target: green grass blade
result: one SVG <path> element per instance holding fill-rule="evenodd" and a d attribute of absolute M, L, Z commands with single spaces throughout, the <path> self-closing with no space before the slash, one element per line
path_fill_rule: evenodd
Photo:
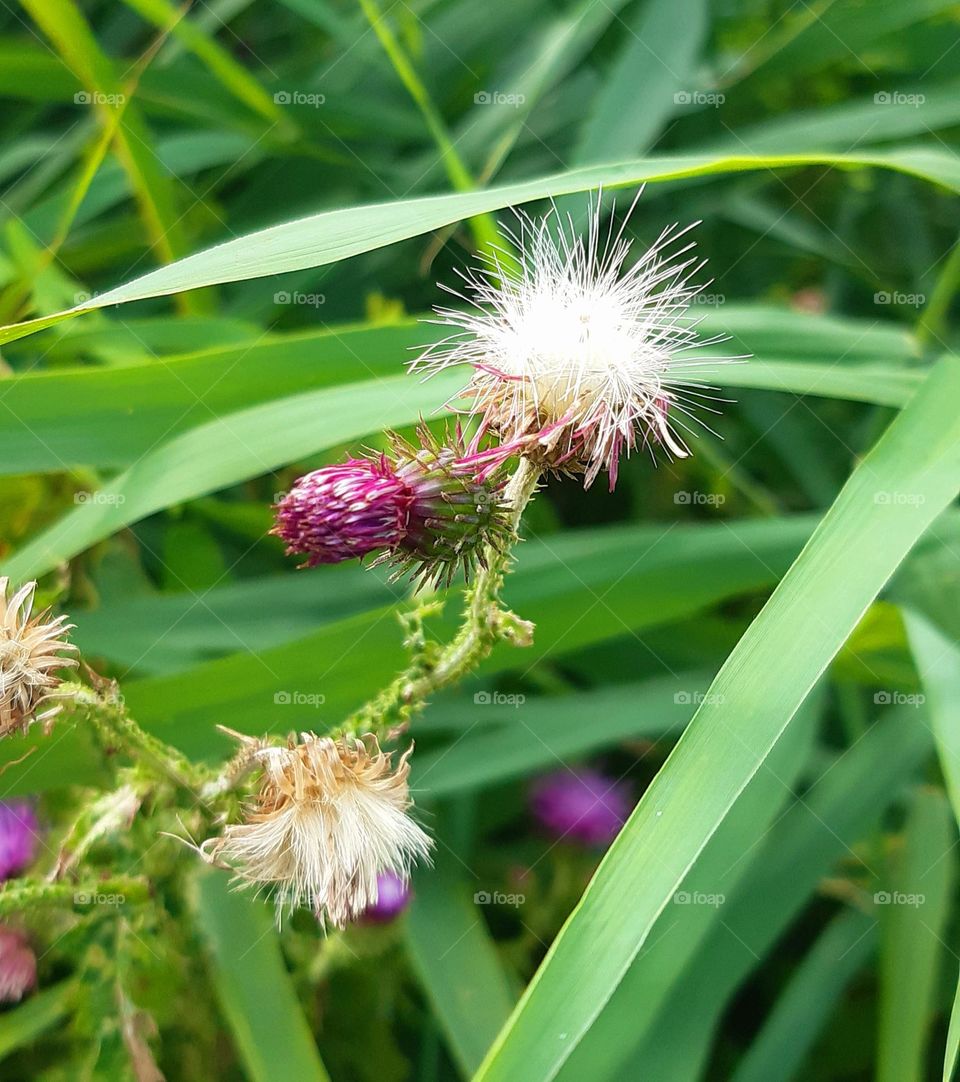
<path fill-rule="evenodd" d="M 925 694 L 939 759 L 955 820 L 960 824 L 960 652 L 955 643 L 924 617 L 915 612 L 905 612 L 904 617 L 910 644 Z M 960 980 L 951 1012 L 943 1070 L 944 1082 L 954 1077 L 960 1052 Z M 955 968 L 955 959 L 950 959 L 946 964 Z"/>
<path fill-rule="evenodd" d="M 698 1065 L 708 1056 L 716 1028 L 727 1003 L 752 970 L 775 946 L 838 859 L 849 858 L 856 844 L 864 838 L 930 753 L 932 741 L 926 725 L 915 725 L 913 708 L 898 707 L 870 728 L 855 746 L 828 765 L 819 779 L 782 815 L 766 838 L 743 855 L 750 867 L 723 908 L 723 920 L 672 983 L 660 979 L 654 949 L 641 953 L 561 1075 L 563 1082 L 577 1082 L 591 1065 L 598 1081 L 622 1080 L 629 1063 L 638 1064 L 642 1078 L 686 1078 L 677 1065 Z M 669 914 L 660 916 L 655 931 Z"/>
<path fill-rule="evenodd" d="M 880 979 L 877 1082 L 919 1082 L 926 1077 L 926 1047 L 932 1020 L 938 968 L 946 947 L 944 936 L 955 874 L 954 855 L 956 835 L 948 802 L 940 790 L 928 789 L 918 792 L 906 822 L 902 851 L 894 853 L 888 890 L 877 893 L 881 932 L 879 975 Z"/>
<path fill-rule="evenodd" d="M 423 387 L 403 376 L 374 383 L 351 384 L 303 394 L 216 419 L 184 433 L 141 458 L 122 475 L 37 537 L 6 563 L 14 580 L 38 576 L 130 523 L 177 502 L 227 487 L 246 477 L 260 475 L 326 447 L 387 427 L 412 423 L 422 413 L 439 407 L 455 389 L 456 381 L 436 380 Z M 317 417 L 328 418 L 322 426 L 317 424 Z"/>
<path fill-rule="evenodd" d="M 769 1017 L 733 1076 L 732 1082 L 768 1082 L 772 1078 L 788 1082 L 796 1076 L 818 1035 L 830 1019 L 831 1014 L 847 986 L 869 959 L 877 946 L 876 921 L 870 915 L 857 911 L 849 911 L 835 918 L 822 934 L 794 973 L 788 985 L 780 995 Z"/>
<path fill-rule="evenodd" d="M 196 874 L 194 903 L 199 926 L 211 955 L 213 979 L 219 1000 L 250 1082 L 272 1082 L 279 1078 L 308 1082 L 330 1082 L 284 963 L 272 913 L 263 902 L 229 889 L 229 876 L 220 871 L 204 870 Z"/>
<path fill-rule="evenodd" d="M 954 405 L 960 390 L 960 362 L 946 357 L 851 477 L 812 538 L 712 684 L 711 693 L 607 855 L 579 905 L 561 932 L 478 1076 L 487 1081 L 515 1078 L 520 1070 L 543 1080 L 553 1078 L 616 988 L 672 894 L 818 678 L 900 562 L 927 527 L 956 495 L 960 464 L 960 419 Z M 883 493 L 917 493 L 920 505 L 884 499 Z"/>
<path fill-rule="evenodd" d="M 918 148 L 855 154 L 804 153 L 775 156 L 752 155 L 730 156 L 705 155 L 685 157 L 644 159 L 620 164 L 592 166 L 552 176 L 481 191 L 444 195 L 328 211 L 239 237 L 145 275 L 129 283 L 107 291 L 71 309 L 0 329 L 0 345 L 92 310 L 140 299 L 169 295 L 214 284 L 246 280 L 325 265 L 470 218 L 519 203 L 591 189 L 601 185 L 610 188 L 635 186 L 642 182 L 699 178 L 740 172 L 821 165 L 857 169 L 876 165 L 914 176 L 960 192 L 960 162 L 954 155 L 934 149 Z"/>
<path fill-rule="evenodd" d="M 34 1041 L 64 1019 L 76 998 L 78 987 L 74 980 L 67 980 L 42 990 L 24 1002 L 0 1015 L 0 1059 Z"/>
<path fill-rule="evenodd" d="M 465 1075 L 472 1074 L 516 1003 L 517 992 L 502 965 L 485 924 L 482 911 L 472 898 L 476 888 L 464 879 L 457 861 L 448 851 L 439 852 L 436 866 L 415 877 L 415 896 L 405 921 L 405 935 L 408 952 L 443 1030 L 455 1059 Z"/>

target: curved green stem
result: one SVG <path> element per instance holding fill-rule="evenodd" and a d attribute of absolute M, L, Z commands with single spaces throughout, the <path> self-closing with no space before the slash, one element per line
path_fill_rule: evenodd
<path fill-rule="evenodd" d="M 0 918 L 39 906 L 85 909 L 100 905 L 119 906 L 144 902 L 150 897 L 149 883 L 144 879 L 127 876 L 114 876 L 109 878 L 77 884 L 40 882 L 29 880 L 11 880 L 0 892 Z"/>
<path fill-rule="evenodd" d="M 415 649 L 414 660 L 390 685 L 346 720 L 341 731 L 348 732 L 365 731 L 385 736 L 423 709 L 430 694 L 457 681 L 472 670 L 487 656 L 498 641 L 508 641 L 518 645 L 529 645 L 534 627 L 500 605 L 499 595 L 511 558 L 512 546 L 497 547 L 490 545 L 485 551 L 485 566 L 480 570 L 467 594 L 463 623 L 453 640 L 438 650 L 430 650 L 423 637 L 422 620 L 431 607 L 430 603 L 417 609 L 407 619 L 407 644 Z M 534 494 L 540 478 L 540 469 L 524 457 L 503 493 L 510 508 L 510 526 L 515 539 L 523 511 Z"/>

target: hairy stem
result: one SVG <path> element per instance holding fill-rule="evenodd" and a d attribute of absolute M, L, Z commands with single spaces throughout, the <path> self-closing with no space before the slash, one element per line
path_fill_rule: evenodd
<path fill-rule="evenodd" d="M 532 639 L 533 626 L 500 605 L 499 596 L 512 555 L 512 545 L 499 548 L 489 545 L 485 553 L 485 563 L 467 593 L 463 624 L 448 645 L 431 651 L 423 636 L 422 619 L 434 605 L 429 602 L 406 618 L 407 643 L 415 652 L 414 661 L 377 696 L 349 717 L 341 729 L 346 732 L 369 731 L 385 736 L 423 709 L 430 694 L 456 682 L 473 669 L 487 656 L 498 641 L 509 641 L 519 645 L 528 645 Z M 523 512 L 536 490 L 541 470 L 527 459 L 523 458 L 504 491 L 504 498 L 511 508 L 509 521 L 514 542 Z"/>
<path fill-rule="evenodd" d="M 48 906 L 84 909 L 103 904 L 115 906 L 145 902 L 150 896 L 149 884 L 144 879 L 127 876 L 115 876 L 79 884 L 40 882 L 29 880 L 11 880 L 0 891 L 0 918 L 26 910 L 31 910 L 39 906 Z"/>
<path fill-rule="evenodd" d="M 204 772 L 179 751 L 145 731 L 129 715 L 114 686 L 107 690 L 94 690 L 78 684 L 69 688 L 70 694 L 67 700 L 76 709 L 84 710 L 93 726 L 99 742 L 107 753 L 123 752 L 133 757 L 141 765 L 147 765 L 160 775 L 195 794 L 206 779 Z"/>

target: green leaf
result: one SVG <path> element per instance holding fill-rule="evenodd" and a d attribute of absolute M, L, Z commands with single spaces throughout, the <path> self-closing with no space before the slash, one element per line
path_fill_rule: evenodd
<path fill-rule="evenodd" d="M 503 720 L 490 731 L 489 722 L 478 735 L 468 735 L 435 752 L 415 757 L 411 785 L 434 796 L 452 795 L 553 767 L 596 749 L 633 737 L 654 738 L 681 731 L 710 680 L 708 673 L 679 674 L 580 694 L 526 699 L 521 694 L 515 704 L 499 708 L 490 692 L 476 692 L 471 712 L 474 728 L 487 713 L 500 713 Z"/>
<path fill-rule="evenodd" d="M 70 979 L 42 990 L 24 1002 L 0 1015 L 0 1059 L 25 1046 L 32 1043 L 63 1019 L 69 1011 L 78 991 L 77 984 Z"/>
<path fill-rule="evenodd" d="M 330 1082 L 284 963 L 272 913 L 261 901 L 230 889 L 227 875 L 221 871 L 202 870 L 194 876 L 194 902 L 198 923 L 211 955 L 213 982 L 238 1051 L 251 1082 L 272 1082 L 278 1078 L 295 1079 L 299 1082 Z"/>
<path fill-rule="evenodd" d="M 521 1070 L 547 1080 L 556 1074 L 615 989 L 675 890 L 827 665 L 906 554 L 928 526 L 956 495 L 960 466 L 960 420 L 953 401 L 960 392 L 960 362 L 945 357 L 852 476 L 804 550 L 727 661 L 690 726 L 609 851 L 579 905 L 563 929 L 480 1072 L 485 1081 L 514 1078 Z M 890 497 L 892 493 L 912 494 L 908 501 Z"/>
<path fill-rule="evenodd" d="M 80 501 L 79 506 L 33 540 L 6 563 L 7 573 L 16 581 L 38 576 L 129 524 L 165 507 L 230 486 L 247 477 L 260 475 L 325 448 L 382 428 L 412 423 L 422 413 L 439 407 L 459 385 L 459 378 L 451 372 L 451 378 L 438 378 L 423 387 L 401 376 L 370 383 L 351 384 L 302 394 L 248 409 L 197 426 L 148 453 L 106 487 Z"/>
<path fill-rule="evenodd" d="M 856 745 L 826 762 L 818 779 L 785 811 L 765 837 L 731 858 L 732 871 L 742 859 L 750 864 L 722 908 L 722 924 L 712 928 L 705 942 L 688 951 L 682 940 L 665 960 L 653 945 L 639 955 L 611 999 L 561 1073 L 562 1082 L 573 1082 L 589 1071 L 598 1081 L 622 1080 L 630 1064 L 637 1064 L 640 1078 L 699 1078 L 700 1071 L 680 1069 L 700 1064 L 708 1057 L 715 1031 L 727 1003 L 752 970 L 774 948 L 838 858 L 847 860 L 857 855 L 855 847 L 877 821 L 905 783 L 931 753 L 931 738 L 927 726 L 913 724 L 913 709 L 898 706 L 868 730 Z M 670 929 L 672 912 L 664 911 L 653 931 Z"/>
<path fill-rule="evenodd" d="M 955 643 L 919 613 L 906 611 L 904 621 L 924 692 L 939 759 L 955 820 L 960 824 L 960 652 Z M 960 980 L 951 1012 L 943 1070 L 943 1082 L 949 1082 L 955 1073 L 960 1052 Z M 947 964 L 955 968 L 953 959 Z"/>
<path fill-rule="evenodd" d="M 879 973 L 880 977 L 877 1082 L 917 1082 L 926 1077 L 927 1040 L 930 1032 L 939 964 L 945 946 L 944 937 L 955 873 L 953 851 L 957 840 L 948 803 L 940 790 L 926 789 L 918 793 L 906 821 L 902 850 L 891 857 L 892 869 L 888 889 L 873 896 L 879 907 L 881 932 Z"/>
<path fill-rule="evenodd" d="M 516 1002 L 517 992 L 501 963 L 479 907 L 472 897 L 475 888 L 462 877 L 460 866 L 450 852 L 444 849 L 438 853 L 436 867 L 415 876 L 413 902 L 404 920 L 407 949 L 456 1060 L 465 1075 L 472 1074 Z"/>
<path fill-rule="evenodd" d="M 960 163 L 953 154 L 923 147 L 855 154 L 802 153 L 774 156 L 752 155 L 724 156 L 710 155 L 641 159 L 620 164 L 591 166 L 556 175 L 482 191 L 459 193 L 328 211 L 272 227 L 224 243 L 151 272 L 123 286 L 108 290 L 70 309 L 0 329 L 0 345 L 96 309 L 140 299 L 169 295 L 210 285 L 264 277 L 327 264 L 515 204 L 604 186 L 610 188 L 634 186 L 644 182 L 690 179 L 759 170 L 823 165 L 855 169 L 873 166 L 887 168 L 923 179 L 960 192 Z"/>
<path fill-rule="evenodd" d="M 246 407 L 335 384 L 399 375 L 410 352 L 444 333 L 438 328 L 414 321 L 385 326 L 348 326 L 304 333 L 244 337 L 243 341 L 167 356 L 163 365 L 150 361 L 121 368 L 76 368 L 40 373 L 25 372 L 0 381 L 0 474 L 59 470 L 82 464 L 113 468 L 125 466 L 183 430 Z M 777 308 L 744 308 L 731 305 L 702 324 L 705 333 L 723 332 L 734 336 L 733 350 L 754 354 L 750 363 L 702 367 L 702 379 L 729 388 L 754 388 L 902 406 L 923 379 L 923 371 L 905 366 L 917 349 L 909 335 L 895 327 L 865 325 L 860 321 L 818 317 L 797 321 L 790 312 Z M 198 339 L 198 322 L 178 320 L 159 329 L 129 325 L 82 332 L 71 337 L 79 351 L 101 348 L 128 360 L 146 348 L 166 352 L 178 341 Z M 239 336 L 237 328 L 214 329 L 208 323 L 206 333 Z M 425 394 L 433 401 L 429 383 Z"/>
<path fill-rule="evenodd" d="M 828 1023 L 839 999 L 849 983 L 876 950 L 877 926 L 873 916 L 853 910 L 834 918 L 794 972 L 787 986 L 780 994 L 770 1014 L 733 1076 L 732 1082 L 768 1082 L 773 1078 L 787 1082 L 796 1076 L 821 1031 Z"/>

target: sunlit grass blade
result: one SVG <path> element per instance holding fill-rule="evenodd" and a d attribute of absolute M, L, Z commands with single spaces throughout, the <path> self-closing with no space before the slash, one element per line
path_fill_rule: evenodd
<path fill-rule="evenodd" d="M 945 357 L 852 476 L 804 550 L 721 670 L 707 699 L 604 860 L 591 885 L 554 944 L 478 1076 L 486 1081 L 514 1078 L 521 1069 L 540 1079 L 553 1078 L 612 994 L 675 890 L 815 683 L 878 592 L 927 527 L 956 495 L 960 466 L 960 420 L 952 402 L 960 392 L 960 362 Z M 884 493 L 915 493 L 918 503 L 884 499 Z"/>
<path fill-rule="evenodd" d="M 776 156 L 750 155 L 735 156 L 711 155 L 645 159 L 619 164 L 593 166 L 497 188 L 328 211 L 231 240 L 104 292 L 73 308 L 0 329 L 0 345 L 92 310 L 139 299 L 169 295 L 210 285 L 252 279 L 325 265 L 469 218 L 516 204 L 602 186 L 610 188 L 635 186 L 643 182 L 709 177 L 748 171 L 827 166 L 856 169 L 873 166 L 902 172 L 960 192 L 960 163 L 953 155 L 934 149 L 920 148 L 845 154 L 803 153 Z"/>

